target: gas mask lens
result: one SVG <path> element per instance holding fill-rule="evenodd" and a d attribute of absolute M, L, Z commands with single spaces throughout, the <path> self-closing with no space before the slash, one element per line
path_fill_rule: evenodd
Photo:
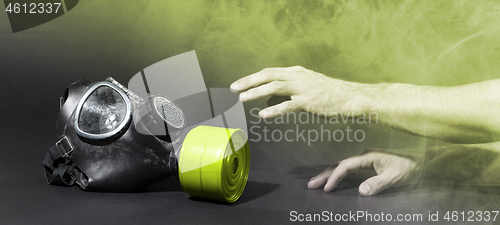
<path fill-rule="evenodd" d="M 83 137 L 93 139 L 101 139 L 110 137 L 116 134 L 125 127 L 131 114 L 131 105 L 127 95 L 119 88 L 108 82 L 99 82 L 90 88 L 84 95 L 78 104 L 75 116 L 75 127 L 78 134 Z"/>
<path fill-rule="evenodd" d="M 101 86 L 94 90 L 83 104 L 78 123 L 81 130 L 88 133 L 97 134 L 103 134 L 111 132 L 117 128 L 124 120 L 126 112 L 126 105 L 124 100 L 118 93 L 108 86 Z"/>

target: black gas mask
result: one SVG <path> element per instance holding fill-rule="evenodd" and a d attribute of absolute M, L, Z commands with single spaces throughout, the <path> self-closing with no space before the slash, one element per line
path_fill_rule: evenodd
<path fill-rule="evenodd" d="M 61 99 L 60 110 L 56 123 L 56 133 L 58 140 L 49 150 L 43 163 L 48 183 L 67 186 L 77 184 L 82 190 L 113 192 L 129 192 L 152 184 L 173 175 L 178 175 L 184 191 L 192 196 L 231 202 L 236 201 L 242 193 L 248 177 L 250 159 L 248 142 L 245 132 L 240 129 L 232 129 L 210 126 L 193 126 L 196 121 L 190 124 L 180 107 L 172 99 L 162 95 L 151 95 L 144 99 L 126 88 L 110 77 L 105 81 L 94 83 L 87 81 L 79 81 L 70 85 Z M 180 135 L 190 127 L 186 136 Z"/>

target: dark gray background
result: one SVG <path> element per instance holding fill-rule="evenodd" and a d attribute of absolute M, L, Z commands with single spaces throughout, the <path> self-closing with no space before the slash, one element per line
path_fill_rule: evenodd
<path fill-rule="evenodd" d="M 472 187 L 456 184 L 428 184 L 413 188 L 403 187 L 390 189 L 372 197 L 361 197 L 357 189 L 361 179 L 353 179 L 341 183 L 335 192 L 325 193 L 321 190 L 308 190 L 306 186 L 309 179 L 331 164 L 371 147 L 386 148 L 416 148 L 447 144 L 441 142 L 413 136 L 374 125 L 349 125 L 354 129 L 363 129 L 366 133 L 366 140 L 362 142 L 317 142 L 308 147 L 306 142 L 250 142 L 252 159 L 248 185 L 240 200 L 230 205 L 191 199 L 181 189 L 176 176 L 138 193 L 100 193 L 84 192 L 75 187 L 69 188 L 46 185 L 41 163 L 47 149 L 56 141 L 54 125 L 58 110 L 59 98 L 68 84 L 82 78 L 97 81 L 111 75 L 124 84 L 140 70 L 160 60 L 195 49 L 195 42 L 203 27 L 193 29 L 186 35 L 166 35 L 176 21 L 162 21 L 164 31 L 158 31 L 156 25 L 139 31 L 128 29 L 127 21 L 135 20 L 150 23 L 155 19 L 141 20 L 144 8 L 138 3 L 121 8 L 116 4 L 101 4 L 97 1 L 82 1 L 69 13 L 46 24 L 18 33 L 12 33 L 4 9 L 0 13 L 0 93 L 2 98 L 0 140 L 0 224 L 197 224 L 201 223 L 216 224 L 274 224 L 289 223 L 289 213 L 293 210 L 303 213 L 320 213 L 325 210 L 340 213 L 359 210 L 371 213 L 422 213 L 425 221 L 429 211 L 439 211 L 441 215 L 447 211 L 498 210 L 498 193 L 484 187 Z M 212 65 L 205 52 L 197 51 L 207 87 L 228 87 L 234 80 L 259 70 L 266 66 L 289 66 L 258 64 L 238 70 L 233 69 L 223 70 Z M 249 121 L 256 120 L 249 115 L 249 110 L 255 107 L 262 108 L 265 104 L 263 99 L 245 105 Z M 267 125 L 271 129 L 295 129 L 295 124 Z M 99 10 L 106 13 L 97 18 L 88 14 Z M 346 125 L 328 125 L 329 129 L 345 129 Z M 138 12 L 129 14 L 135 7 Z M 257 138 L 251 134 L 250 139 Z M 317 129 L 316 125 L 309 126 Z"/>

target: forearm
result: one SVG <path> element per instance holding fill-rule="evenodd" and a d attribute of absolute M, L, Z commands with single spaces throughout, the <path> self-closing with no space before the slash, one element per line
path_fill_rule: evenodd
<path fill-rule="evenodd" d="M 445 140 L 458 143 L 479 143 L 500 141 L 500 79 L 454 87 L 438 87 L 420 86 L 405 84 L 363 84 L 344 81 L 328 77 L 322 74 L 298 66 L 285 68 L 268 68 L 240 79 L 231 85 L 231 91 L 240 93 L 240 100 L 244 102 L 271 95 L 290 96 L 289 100 L 267 107 L 259 112 L 259 117 L 270 118 L 301 110 L 326 116 L 349 115 L 357 117 L 365 115 L 378 117 L 377 122 L 382 125 L 421 135 Z"/>
<path fill-rule="evenodd" d="M 367 85 L 363 87 L 368 98 L 366 111 L 378 114 L 379 124 L 424 136 L 436 138 L 458 143 L 479 143 L 496 141 L 500 140 L 500 79 L 490 81 L 454 87 L 441 87 L 419 86 L 407 84 L 387 84 Z"/>

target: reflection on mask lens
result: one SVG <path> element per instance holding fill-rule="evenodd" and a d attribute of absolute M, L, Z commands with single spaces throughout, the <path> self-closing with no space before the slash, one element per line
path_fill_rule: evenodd
<path fill-rule="evenodd" d="M 78 126 L 83 131 L 92 134 L 102 134 L 110 132 L 116 129 L 121 124 L 125 117 L 127 107 L 125 101 L 118 92 L 111 88 L 106 86 L 102 86 L 95 89 L 84 102 L 79 117 Z"/>
<path fill-rule="evenodd" d="M 154 100 L 154 104 L 157 111 L 160 116 L 168 123 L 172 126 L 178 128 L 184 125 L 184 119 L 179 109 L 168 99 L 164 97 L 156 97 Z"/>

